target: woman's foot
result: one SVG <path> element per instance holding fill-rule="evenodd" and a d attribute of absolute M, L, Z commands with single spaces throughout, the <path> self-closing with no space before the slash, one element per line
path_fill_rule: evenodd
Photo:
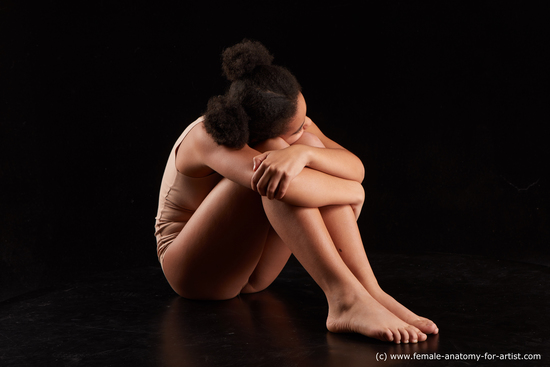
<path fill-rule="evenodd" d="M 416 343 L 426 340 L 427 336 L 416 327 L 403 321 L 383 306 L 366 292 L 361 294 L 346 302 L 341 299 L 331 302 L 329 299 L 329 314 L 327 320 L 327 327 L 329 331 L 337 333 L 348 333 L 352 332 L 361 334 L 384 341 L 399 343 Z"/>
<path fill-rule="evenodd" d="M 374 291 L 370 293 L 374 299 L 375 299 L 383 306 L 392 313 L 405 322 L 416 327 L 424 333 L 429 334 L 438 334 L 439 330 L 434 322 L 426 318 L 417 315 L 398 302 L 392 297 L 380 289 L 381 290 Z"/>

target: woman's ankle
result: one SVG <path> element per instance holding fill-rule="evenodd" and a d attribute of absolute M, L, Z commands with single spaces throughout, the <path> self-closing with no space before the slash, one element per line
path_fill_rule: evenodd
<path fill-rule="evenodd" d="M 353 290 L 349 288 L 343 288 L 330 294 L 326 294 L 329 306 L 329 310 L 338 314 L 344 312 L 348 311 L 355 304 L 362 301 L 373 298 L 365 289 L 361 287 Z"/>

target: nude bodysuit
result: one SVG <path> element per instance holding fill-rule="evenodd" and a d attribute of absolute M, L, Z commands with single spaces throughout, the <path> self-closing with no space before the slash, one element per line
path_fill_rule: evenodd
<path fill-rule="evenodd" d="M 200 117 L 186 128 L 174 145 L 168 159 L 161 184 L 159 199 L 159 203 L 155 226 L 155 234 L 157 241 L 157 255 L 162 266 L 164 255 L 166 250 L 181 231 L 204 199 L 222 178 L 218 173 L 214 173 L 204 177 L 195 178 L 183 174 L 176 169 L 176 155 L 179 147 L 186 136 L 194 127 L 203 122 L 204 118 Z"/>

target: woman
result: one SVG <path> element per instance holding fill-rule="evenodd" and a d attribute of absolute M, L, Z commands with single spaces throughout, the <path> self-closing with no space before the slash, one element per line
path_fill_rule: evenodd
<path fill-rule="evenodd" d="M 272 64 L 273 58 L 261 43 L 245 40 L 223 52 L 223 70 L 231 84 L 225 95 L 214 97 L 209 101 L 205 115 L 189 125 L 177 141 L 170 155 L 162 182 L 156 226 L 159 259 L 168 282 L 180 296 L 192 299 L 225 300 L 243 293 L 259 292 L 269 286 L 282 270 L 292 252 L 326 294 L 329 308 L 326 326 L 331 332 L 355 332 L 386 341 L 413 343 L 426 340 L 426 334 L 439 332 L 436 325 L 430 320 L 417 316 L 388 295 L 380 288 L 368 262 L 356 222 L 364 200 L 363 180 L 364 167 L 357 157 L 324 135 L 306 114 L 306 103 L 299 84 L 287 69 Z"/>

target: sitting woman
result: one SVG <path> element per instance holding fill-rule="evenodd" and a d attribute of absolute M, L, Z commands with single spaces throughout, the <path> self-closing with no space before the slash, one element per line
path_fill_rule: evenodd
<path fill-rule="evenodd" d="M 381 289 L 370 267 L 356 222 L 364 201 L 363 179 L 364 167 L 356 156 L 324 135 L 311 119 L 306 116 L 306 103 L 297 80 L 287 69 L 272 64 L 272 57 L 262 44 L 246 40 L 224 51 L 222 67 L 231 84 L 225 95 L 214 97 L 209 101 L 205 115 L 188 126 L 176 142 L 168 160 L 162 182 L 156 224 L 158 255 L 165 275 L 172 288 L 182 297 L 203 300 L 226 300 L 241 294 L 261 291 L 270 285 L 282 270 L 291 254 L 295 256 L 325 293 L 329 307 L 326 325 L 331 332 L 354 332 L 385 341 L 397 343 L 414 343 L 426 340 L 427 334 L 439 332 L 432 321 L 414 314 Z"/>

